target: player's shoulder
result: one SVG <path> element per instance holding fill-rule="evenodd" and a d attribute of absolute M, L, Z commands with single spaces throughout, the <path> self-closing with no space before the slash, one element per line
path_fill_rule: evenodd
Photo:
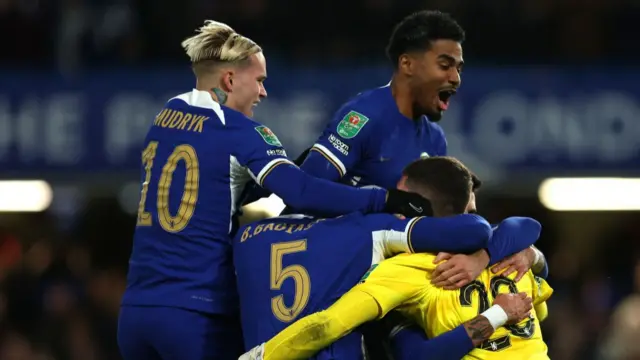
<path fill-rule="evenodd" d="M 283 236 L 307 229 L 318 219 L 304 215 L 284 215 L 278 217 L 268 218 L 249 223 L 239 228 L 233 241 L 234 245 L 244 242 L 255 237 L 260 237 L 260 243 L 268 243 L 270 238 L 282 242 Z"/>
<path fill-rule="evenodd" d="M 435 254 L 427 253 L 415 253 L 411 254 L 399 254 L 383 261 L 380 263 L 381 265 L 386 264 L 385 266 L 394 267 L 407 267 L 422 270 L 426 272 L 432 271 L 436 268 L 437 264 L 434 263 L 436 256 Z"/>
<path fill-rule="evenodd" d="M 444 138 L 445 134 L 444 130 L 441 125 L 440 125 L 436 122 L 431 121 L 425 116 L 424 115 L 421 119 L 424 125 L 422 125 L 428 129 L 432 139 L 434 139 L 434 137 Z"/>
<path fill-rule="evenodd" d="M 374 122 L 380 121 L 378 119 L 384 118 L 384 114 L 387 106 L 394 102 L 390 101 L 391 95 L 389 86 L 381 87 L 367 90 L 360 93 L 342 105 L 338 113 L 340 118 L 335 120 L 340 120 L 343 118 L 349 118 L 349 115 L 359 117 L 360 121 L 369 122 L 369 121 Z"/>
<path fill-rule="evenodd" d="M 225 124 L 226 121 L 224 112 L 220 104 L 216 103 L 208 92 L 193 89 L 192 91 L 177 95 L 171 98 L 167 102 L 167 107 L 181 109 L 202 114 L 207 114 L 218 119 L 220 123 Z"/>
<path fill-rule="evenodd" d="M 207 113 L 217 118 L 222 125 L 231 128 L 246 128 L 250 129 L 261 125 L 240 112 L 220 104 L 214 100 L 209 92 L 193 89 L 192 91 L 175 96 L 168 100 L 167 104 L 171 107 L 178 107 L 202 113 Z"/>

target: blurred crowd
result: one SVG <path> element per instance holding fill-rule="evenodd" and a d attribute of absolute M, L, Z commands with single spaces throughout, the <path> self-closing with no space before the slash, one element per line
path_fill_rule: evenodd
<path fill-rule="evenodd" d="M 467 30 L 466 55 L 476 63 L 483 62 L 492 64 L 595 63 L 611 64 L 613 60 L 632 64 L 639 59 L 640 49 L 635 45 L 635 33 L 627 29 L 640 18 L 640 3 L 630 0 L 529 0 L 517 1 L 501 0 L 483 1 L 461 0 L 364 0 L 304 2 L 289 0 L 248 0 L 226 1 L 196 0 L 170 1 L 132 0 L 0 0 L 0 41 L 3 45 L 1 63 L 55 67 L 70 71 L 88 66 L 125 65 L 155 66 L 170 63 L 184 63 L 185 58 L 178 44 L 207 18 L 225 22 L 261 44 L 271 58 L 277 57 L 283 61 L 312 64 L 359 60 L 382 60 L 384 46 L 394 24 L 411 11 L 424 8 L 439 9 L 452 13 Z"/>

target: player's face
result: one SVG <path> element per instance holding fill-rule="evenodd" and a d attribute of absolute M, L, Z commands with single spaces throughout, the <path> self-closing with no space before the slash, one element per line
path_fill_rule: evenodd
<path fill-rule="evenodd" d="M 470 196 L 469 205 L 468 203 L 466 210 L 465 208 L 465 213 L 469 214 L 470 213 L 474 214 L 477 213 L 476 202 L 476 196 L 474 192 L 471 192 Z"/>
<path fill-rule="evenodd" d="M 239 68 L 235 73 L 232 79 L 232 90 L 229 94 L 228 102 L 231 107 L 250 117 L 253 116 L 253 107 L 257 105 L 267 94 L 264 84 L 266 77 L 266 60 L 262 52 L 250 56 L 248 65 Z"/>
<path fill-rule="evenodd" d="M 421 55 L 416 58 L 415 70 L 411 79 L 412 92 L 414 95 L 414 113 L 421 115 L 427 115 L 430 121 L 439 121 L 449 106 L 450 97 L 454 94 L 461 83 L 461 79 L 460 74 L 463 66 L 462 49 L 461 44 L 452 40 L 438 40 L 433 42 L 430 50 Z"/>

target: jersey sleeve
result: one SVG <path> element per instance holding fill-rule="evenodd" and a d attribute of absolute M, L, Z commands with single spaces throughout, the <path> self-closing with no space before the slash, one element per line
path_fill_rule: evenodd
<path fill-rule="evenodd" d="M 423 217 L 403 219 L 391 215 L 370 215 L 369 217 L 375 230 L 372 232 L 374 241 L 374 250 L 382 253 L 383 258 L 400 253 L 428 253 L 441 252 L 464 253 L 472 252 L 485 248 L 491 234 L 491 225 L 483 218 L 474 214 L 464 214 L 455 216 L 438 218 L 434 217 Z M 386 221 L 380 220 L 384 216 Z"/>
<path fill-rule="evenodd" d="M 533 275 L 534 286 L 533 287 L 533 295 L 532 299 L 534 304 L 538 304 L 547 301 L 553 293 L 553 290 L 547 282 L 546 280 L 538 276 Z"/>
<path fill-rule="evenodd" d="M 359 284 L 351 290 L 365 293 L 371 296 L 377 302 L 379 310 L 379 319 L 383 317 L 390 311 L 396 307 L 408 302 L 427 296 L 427 291 L 425 288 L 425 271 L 405 263 L 400 258 L 404 255 L 399 255 L 396 257 L 382 262 L 373 266 L 363 277 Z"/>
<path fill-rule="evenodd" d="M 267 127 L 263 125 L 256 125 L 250 130 L 245 130 L 242 138 L 242 142 L 236 145 L 237 149 L 235 152 L 237 160 L 240 164 L 248 169 L 251 175 L 258 185 L 262 186 L 263 180 L 273 169 L 279 165 L 288 164 L 293 164 L 288 158 L 285 150 L 276 135 Z"/>
<path fill-rule="evenodd" d="M 550 297 L 553 293 L 553 289 L 550 286 L 546 281 L 546 280 L 536 275 L 532 275 L 532 281 L 534 282 L 533 287 L 533 303 L 537 318 L 541 322 L 547 318 L 548 314 L 548 308 L 546 302 Z"/>
<path fill-rule="evenodd" d="M 335 181 L 341 178 L 366 155 L 372 142 L 371 138 L 373 125 L 370 120 L 369 115 L 360 109 L 356 109 L 347 105 L 338 111 L 310 150 L 309 154 L 301 167 L 304 171 L 315 176 Z"/>
<path fill-rule="evenodd" d="M 264 344 L 264 351 L 263 360 L 298 359 L 304 359 L 309 358 L 317 352 L 331 344 L 366 322 L 374 319 L 378 313 L 378 307 L 375 300 L 365 293 L 351 289 L 327 309 L 310 315 L 296 321 Z"/>
<path fill-rule="evenodd" d="M 247 168 L 258 185 L 269 190 L 278 196 L 288 205 L 305 212 L 319 213 L 329 216 L 336 216 L 358 211 L 367 212 L 379 212 L 383 210 L 386 204 L 387 192 L 383 189 L 360 189 L 317 178 L 303 172 L 294 164 L 286 158 L 286 154 L 275 134 L 265 126 L 255 126 L 255 131 L 246 135 L 245 143 L 238 144 L 238 162 Z"/>
<path fill-rule="evenodd" d="M 490 265 L 493 265 L 507 257 L 523 250 L 534 244 L 538 240 L 541 230 L 541 224 L 534 219 L 525 217 L 511 217 L 504 220 L 493 229 L 491 238 L 488 245 L 488 250 L 490 257 Z"/>

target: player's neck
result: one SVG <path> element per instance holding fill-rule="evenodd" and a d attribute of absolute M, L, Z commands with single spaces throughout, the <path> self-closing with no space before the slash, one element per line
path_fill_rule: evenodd
<path fill-rule="evenodd" d="M 414 119 L 414 114 L 411 93 L 409 87 L 404 84 L 402 80 L 394 76 L 390 84 L 391 92 L 400 113 L 404 116 L 409 119 Z"/>
<path fill-rule="evenodd" d="M 227 100 L 227 94 L 221 89 L 217 83 L 200 79 L 198 79 L 196 83 L 196 90 L 209 92 L 213 100 L 221 104 L 226 104 Z"/>

